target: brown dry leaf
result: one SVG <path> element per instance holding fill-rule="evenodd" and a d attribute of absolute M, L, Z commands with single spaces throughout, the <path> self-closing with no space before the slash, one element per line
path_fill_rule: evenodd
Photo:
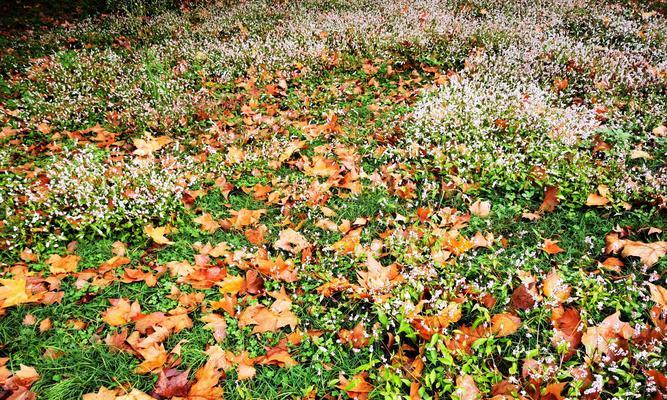
<path fill-rule="evenodd" d="M 366 347 L 369 343 L 369 337 L 364 328 L 363 324 L 360 321 L 352 330 L 342 329 L 338 332 L 338 337 L 341 343 L 349 345 L 355 348 L 361 348 Z"/>
<path fill-rule="evenodd" d="M 609 199 L 600 195 L 595 193 L 590 193 L 592 194 L 589 194 L 586 201 L 586 205 L 589 206 L 602 206 L 607 205 L 610 201 Z"/>
<path fill-rule="evenodd" d="M 617 312 L 607 317 L 597 326 L 587 328 L 582 337 L 582 342 L 586 349 L 586 354 L 593 360 L 598 360 L 604 354 L 608 354 L 610 345 L 612 340 L 623 339 L 630 339 L 634 334 L 634 329 L 626 322 L 620 321 L 620 312 Z"/>
<path fill-rule="evenodd" d="M 667 241 L 647 243 L 626 240 L 623 247 L 622 256 L 626 257 L 630 256 L 639 257 L 643 264 L 650 267 L 656 263 L 662 257 L 667 253 Z"/>
<path fill-rule="evenodd" d="M 49 264 L 50 268 L 49 269 L 52 274 L 77 272 L 76 271 L 78 264 L 81 259 L 78 255 L 70 255 L 63 257 L 57 254 L 53 254 L 46 260 L 46 264 Z"/>
<path fill-rule="evenodd" d="M 237 380 L 242 381 L 240 380 L 245 380 L 253 378 L 256 374 L 256 370 L 253 366 L 252 361 L 247 356 L 237 365 Z"/>
<path fill-rule="evenodd" d="M 151 156 L 154 152 L 159 150 L 174 140 L 166 136 L 162 136 L 155 138 L 149 137 L 146 139 L 141 139 L 137 138 L 133 139 L 133 143 L 136 148 L 136 150 L 132 153 L 139 156 Z"/>
<path fill-rule="evenodd" d="M 289 227 L 288 229 L 281 231 L 279 235 L 279 239 L 273 244 L 275 248 L 284 250 L 296 254 L 310 247 L 311 245 L 304 236 Z"/>
<path fill-rule="evenodd" d="M 577 348 L 581 343 L 583 333 L 581 321 L 579 313 L 575 308 L 566 308 L 558 307 L 553 310 L 551 319 L 555 329 L 555 333 L 552 339 L 553 346 L 557 348 L 561 342 L 565 341 L 568 346 L 568 351 L 565 356 L 565 360 L 569 359 L 575 353 Z"/>
<path fill-rule="evenodd" d="M 456 388 L 454 394 L 459 400 L 477 400 L 482 398 L 482 395 L 476 384 L 474 380 L 470 375 L 465 374 L 457 377 L 456 380 Z"/>
<path fill-rule="evenodd" d="M 101 386 L 97 393 L 87 393 L 82 396 L 82 400 L 116 400 L 117 396 L 116 390 L 112 390 L 105 388 L 107 387 Z"/>
<path fill-rule="evenodd" d="M 305 163 L 303 169 L 306 174 L 310 176 L 329 177 L 336 174 L 340 171 L 340 167 L 335 160 L 328 159 L 321 155 L 317 155 L 310 159 L 311 163 Z"/>
<path fill-rule="evenodd" d="M 507 313 L 501 313 L 493 316 L 491 320 L 492 325 L 491 328 L 491 332 L 498 337 L 503 337 L 508 336 L 513 334 L 520 328 L 521 324 L 521 319 L 515 315 Z"/>
<path fill-rule="evenodd" d="M 127 299 L 119 298 L 121 299 L 111 299 L 109 300 L 112 306 L 102 313 L 102 320 L 111 326 L 121 326 L 127 324 L 135 317 L 139 315 L 141 311 L 139 303 L 135 301 L 131 305 Z"/>
<path fill-rule="evenodd" d="M 170 368 L 160 372 L 158 379 L 155 385 L 154 393 L 164 398 L 181 397 L 187 396 L 190 386 L 188 378 L 189 370 L 184 371 L 182 372 L 176 369 Z"/>
<path fill-rule="evenodd" d="M 136 367 L 135 372 L 139 374 L 144 374 L 161 370 L 167 361 L 168 357 L 168 354 L 162 344 L 158 345 L 154 343 L 146 348 L 136 350 L 144 360 Z"/>
<path fill-rule="evenodd" d="M 556 299 L 558 303 L 562 303 L 566 301 L 570 298 L 571 289 L 570 285 L 566 284 L 555 269 L 553 269 L 542 282 L 543 286 L 543 292 L 545 296 L 549 298 Z"/>
<path fill-rule="evenodd" d="M 564 251 L 564 250 L 557 245 L 558 241 L 553 241 L 549 239 L 544 239 L 544 241 L 542 245 L 542 249 L 548 254 L 557 254 Z"/>
<path fill-rule="evenodd" d="M 435 333 L 440 333 L 451 324 L 459 321 L 462 317 L 462 313 L 460 305 L 454 302 L 450 302 L 439 314 L 435 315 L 414 318 L 411 323 L 414 329 L 418 331 L 421 337 L 429 341 Z"/>
<path fill-rule="evenodd" d="M 127 249 L 127 245 L 121 241 L 117 241 L 112 244 L 112 254 L 119 257 L 123 257 L 126 255 Z"/>
<path fill-rule="evenodd" d="M 206 323 L 203 328 L 209 330 L 213 331 L 213 335 L 216 342 L 220 342 L 225 339 L 227 332 L 227 325 L 226 321 L 224 317 L 218 314 L 211 313 L 201 317 L 201 321 Z"/>
<path fill-rule="evenodd" d="M 350 254 L 354 253 L 358 246 L 360 246 L 360 242 L 361 232 L 363 228 L 362 227 L 351 230 L 344 237 L 332 245 L 329 249 L 333 250 L 340 254 Z"/>
<path fill-rule="evenodd" d="M 201 225 L 200 228 L 207 233 L 212 234 L 220 228 L 220 224 L 214 219 L 210 213 L 206 213 L 194 219 L 194 223 L 195 222 Z"/>
<path fill-rule="evenodd" d="M 559 189 L 555 186 L 550 186 L 545 189 L 544 199 L 539 208 L 539 212 L 552 212 L 556 209 L 554 208 L 560 203 L 557 197 Z"/>
<path fill-rule="evenodd" d="M 477 216 L 481 218 L 483 218 L 487 217 L 490 213 L 491 207 L 491 203 L 488 201 L 484 201 L 476 200 L 470 207 L 470 213 Z"/>
<path fill-rule="evenodd" d="M 154 400 L 154 397 L 153 397 L 149 395 L 144 392 L 137 389 L 132 389 L 129 393 L 117 397 L 116 400 Z"/>
<path fill-rule="evenodd" d="M 602 262 L 603 263 L 598 262 L 598 266 L 601 268 L 612 271 L 618 273 L 622 272 L 621 271 L 621 267 L 625 265 L 621 260 L 615 257 L 609 257 Z"/>
<path fill-rule="evenodd" d="M 165 237 L 165 235 L 171 233 L 172 231 L 171 227 L 167 226 L 160 227 L 154 228 L 152 224 L 144 227 L 144 231 L 155 243 L 163 245 L 169 245 L 174 243 Z"/>
<path fill-rule="evenodd" d="M 256 325 L 253 329 L 252 333 L 274 332 L 283 327 L 290 326 L 293 331 L 299 322 L 297 317 L 291 310 L 291 300 L 286 294 L 282 288 L 280 293 L 273 292 L 269 293 L 277 299 L 273 304 L 270 309 L 260 304 L 255 305 L 248 307 L 239 314 L 238 323 L 240 327 L 251 325 Z"/>
<path fill-rule="evenodd" d="M 20 259 L 26 262 L 34 262 L 38 261 L 39 257 L 34 253 L 32 249 L 25 249 L 20 252 Z"/>
<path fill-rule="evenodd" d="M 368 255 L 366 261 L 367 271 L 358 271 L 357 273 L 360 285 L 371 292 L 384 292 L 391 288 L 392 284 L 391 281 L 398 275 L 394 265 L 384 267 L 370 255 Z"/>
<path fill-rule="evenodd" d="M 362 373 L 355 375 L 349 381 L 342 373 L 339 377 L 339 383 L 338 388 L 345 391 L 350 398 L 357 400 L 364 400 L 368 399 L 369 393 L 373 390 L 373 386 L 366 380 L 368 374 Z"/>
<path fill-rule="evenodd" d="M 256 224 L 262 216 L 266 211 L 265 209 L 256 210 L 242 209 L 237 211 L 233 209 L 230 213 L 233 215 L 228 220 L 232 227 L 236 229 L 241 229 L 247 226 Z"/>
<path fill-rule="evenodd" d="M 653 283 L 648 283 L 651 295 L 651 299 L 659 305 L 663 307 L 667 307 L 667 289 L 659 285 L 651 284 Z"/>

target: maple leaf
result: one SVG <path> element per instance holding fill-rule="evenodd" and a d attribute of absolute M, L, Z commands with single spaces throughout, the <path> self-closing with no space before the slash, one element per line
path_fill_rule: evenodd
<path fill-rule="evenodd" d="M 115 395 L 117 394 L 115 390 L 108 389 L 103 386 L 99 388 L 98 393 L 87 393 L 82 396 L 82 400 L 116 400 L 117 396 Z"/>
<path fill-rule="evenodd" d="M 555 299 L 560 303 L 564 302 L 570 298 L 571 287 L 565 283 L 556 270 L 554 269 L 546 277 L 543 282 L 543 292 L 546 296 L 550 298 Z"/>
<path fill-rule="evenodd" d="M 233 215 L 228 220 L 232 227 L 236 229 L 240 229 L 246 226 L 253 225 L 257 223 L 262 215 L 267 212 L 265 209 L 253 210 L 246 209 L 242 209 L 237 211 L 235 209 L 229 212 Z"/>
<path fill-rule="evenodd" d="M 548 186 L 545 190 L 544 198 L 539 208 L 539 212 L 552 212 L 555 210 L 555 206 L 558 205 L 559 201 L 557 197 L 559 189 L 555 186 Z"/>
<path fill-rule="evenodd" d="M 79 262 L 81 258 L 75 255 L 70 255 L 63 257 L 57 254 L 53 254 L 46 260 L 46 264 L 50 265 L 49 271 L 54 274 L 75 272 L 77 268 Z"/>
<path fill-rule="evenodd" d="M 336 174 L 340 171 L 340 167 L 335 160 L 328 159 L 320 155 L 315 155 L 311 160 L 312 163 L 305 163 L 303 169 L 306 175 L 313 176 L 328 177 Z"/>
<path fill-rule="evenodd" d="M 411 324 L 419 333 L 421 337 L 429 341 L 435 333 L 440 333 L 451 324 L 460 320 L 462 316 L 461 308 L 459 304 L 451 301 L 449 304 L 436 315 L 427 316 L 414 318 Z"/>
<path fill-rule="evenodd" d="M 188 381 L 189 370 L 184 371 L 182 372 L 172 368 L 168 368 L 161 371 L 155 386 L 154 393 L 162 397 L 169 398 L 179 396 L 177 397 L 182 397 L 186 396 L 190 387 L 189 379 Z"/>
<path fill-rule="evenodd" d="M 147 140 L 137 138 L 133 139 L 133 143 L 136 149 L 133 154 L 141 156 L 151 156 L 155 151 L 159 150 L 174 140 L 166 136 L 162 136 L 155 138 L 148 136 Z"/>
<path fill-rule="evenodd" d="M 141 312 L 139 303 L 135 301 L 131 305 L 127 299 L 119 298 L 121 299 L 111 299 L 109 300 L 112 306 L 102 313 L 102 319 L 108 324 L 112 326 L 121 326 L 126 324 L 131 321 L 134 317 L 138 316 Z"/>
<path fill-rule="evenodd" d="M 144 360 L 136 367 L 135 371 L 139 374 L 144 374 L 156 371 L 162 369 L 168 358 L 168 354 L 162 344 L 152 344 L 146 348 L 137 350 L 138 352 Z"/>
<path fill-rule="evenodd" d="M 167 226 L 154 228 L 153 225 L 148 225 L 144 228 L 144 232 L 157 244 L 169 245 L 174 243 L 165 237 L 165 235 L 171 233 L 172 231 L 171 227 Z"/>
<path fill-rule="evenodd" d="M 367 268 L 367 272 L 361 271 L 357 272 L 360 284 L 366 289 L 371 292 L 383 292 L 390 289 L 392 280 L 397 276 L 397 272 L 393 264 L 386 267 L 383 266 L 370 255 L 368 255 L 365 263 Z"/>
<path fill-rule="evenodd" d="M 295 314 L 291 311 L 291 300 L 286 294 L 283 287 L 279 293 L 275 292 L 269 293 L 276 298 L 270 309 L 263 305 L 259 304 L 248 307 L 239 315 L 238 322 L 239 326 L 256 325 L 251 333 L 274 332 L 283 327 L 290 326 L 293 331 L 298 323 L 298 319 Z"/>
<path fill-rule="evenodd" d="M 358 246 L 360 246 L 361 231 L 362 231 L 363 227 L 359 227 L 348 232 L 343 238 L 336 242 L 331 246 L 325 249 L 329 250 L 333 250 L 339 254 L 350 254 L 354 253 Z"/>
<path fill-rule="evenodd" d="M 620 321 L 620 312 L 617 312 L 607 317 L 597 326 L 587 328 L 582 337 L 582 342 L 585 346 L 587 355 L 593 360 L 598 360 L 604 354 L 609 354 L 609 347 L 612 341 L 622 339 L 630 339 L 634 334 L 634 329 L 626 322 Z"/>
<path fill-rule="evenodd" d="M 481 393 L 476 384 L 474 380 L 470 375 L 465 374 L 456 377 L 456 388 L 454 392 L 454 396 L 459 400 L 476 400 L 482 398 Z"/>
<path fill-rule="evenodd" d="M 503 337 L 508 336 L 513 334 L 520 328 L 521 324 L 521 319 L 515 315 L 507 313 L 501 313 L 493 316 L 491 320 L 492 325 L 490 331 L 498 337 Z"/>
<path fill-rule="evenodd" d="M 656 263 L 662 257 L 667 253 L 667 241 L 649 243 L 645 243 L 627 240 L 626 240 L 621 254 L 625 257 L 632 256 L 640 258 L 643 264 L 650 267 Z"/>
<path fill-rule="evenodd" d="M 349 381 L 342 373 L 339 377 L 339 383 L 338 388 L 344 390 L 350 398 L 357 400 L 364 400 L 368 399 L 368 394 L 373 390 L 373 386 L 366 380 L 368 374 L 362 373 L 355 375 Z"/>
<path fill-rule="evenodd" d="M 365 332 L 363 324 L 360 321 L 352 330 L 342 329 L 338 332 L 338 337 L 341 343 L 350 345 L 355 348 L 361 348 L 366 347 L 369 343 L 369 335 Z"/>
<path fill-rule="evenodd" d="M 206 323 L 203 328 L 209 330 L 213 331 L 213 335 L 216 342 L 224 340 L 227 334 L 227 324 L 225 320 L 221 315 L 213 313 L 205 315 L 201 317 L 201 321 Z"/>
<path fill-rule="evenodd" d="M 33 254 L 35 253 L 30 249 L 25 249 L 20 252 L 20 257 L 23 261 L 30 262 L 34 262 L 38 261 L 39 258 L 37 254 Z"/>
<path fill-rule="evenodd" d="M 296 254 L 310 247 L 311 245 L 304 236 L 290 228 L 281 231 L 279 235 L 279 239 L 274 243 L 274 247 L 280 249 Z"/>
<path fill-rule="evenodd" d="M 253 378 L 256 374 L 256 370 L 252 365 L 250 362 L 240 362 L 237 367 L 237 379 L 240 380 L 245 380 Z"/>
<path fill-rule="evenodd" d="M 135 388 L 136 389 L 132 389 L 129 393 L 116 397 L 116 400 L 154 400 L 154 398 L 146 393 Z"/>
<path fill-rule="evenodd" d="M 653 283 L 648 283 L 649 288 L 650 290 L 651 298 L 654 302 L 663 307 L 667 307 L 667 289 L 659 285 L 651 284 Z"/>
<path fill-rule="evenodd" d="M 240 276 L 228 275 L 223 281 L 218 284 L 220 292 L 223 294 L 230 294 L 234 295 L 240 292 L 244 289 L 245 283 L 245 278 Z"/>
<path fill-rule="evenodd" d="M 17 278 L 15 279 L 0 279 L 0 284 L 3 284 L 0 288 L 0 308 L 5 308 L 20 304 L 30 302 L 30 294 L 27 290 L 26 285 L 26 280 L 22 278 Z"/>
<path fill-rule="evenodd" d="M 470 213 L 477 216 L 481 218 L 483 218 L 487 217 L 490 213 L 491 207 L 491 203 L 488 201 L 484 201 L 476 200 L 470 207 Z"/>
<path fill-rule="evenodd" d="M 557 254 L 564 251 L 564 250 L 557 245 L 558 241 L 553 241 L 549 239 L 544 239 L 544 241 L 542 245 L 542 249 L 548 254 Z"/>
<path fill-rule="evenodd" d="M 575 308 L 565 308 L 560 307 L 553 310 L 551 319 L 554 326 L 555 332 L 554 336 L 552 338 L 552 343 L 557 349 L 561 342 L 565 341 L 568 346 L 568 351 L 565 355 L 564 360 L 566 361 L 576 352 L 576 348 L 581 344 L 582 334 L 583 336 L 581 320 L 579 313 Z"/>
<path fill-rule="evenodd" d="M 588 195 L 585 205 L 590 206 L 602 206 L 607 205 L 610 201 L 609 199 L 600 195 L 595 193 L 592 193 Z"/>
<path fill-rule="evenodd" d="M 195 222 L 201 225 L 201 229 L 207 233 L 212 234 L 220 228 L 220 224 L 214 219 L 210 213 L 206 213 L 194 219 L 194 223 Z"/>

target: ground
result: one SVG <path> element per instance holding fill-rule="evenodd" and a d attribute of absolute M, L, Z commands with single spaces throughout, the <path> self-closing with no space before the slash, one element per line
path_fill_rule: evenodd
<path fill-rule="evenodd" d="M 291 2 L 183 2 L 179 8 L 105 11 L 94 1 L 42 3 L 8 2 L 1 6 L 0 58 L 0 399 L 334 399 L 467 399 L 662 398 L 667 394 L 666 190 L 667 186 L 667 21 L 664 1 L 458 1 L 450 0 Z"/>

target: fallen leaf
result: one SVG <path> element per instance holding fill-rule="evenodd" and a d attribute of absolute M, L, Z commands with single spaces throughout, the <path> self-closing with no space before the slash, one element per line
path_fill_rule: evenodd
<path fill-rule="evenodd" d="M 491 207 L 491 203 L 488 201 L 484 201 L 476 200 L 470 207 L 470 213 L 477 216 L 481 218 L 483 218 L 487 217 L 490 213 Z"/>
<path fill-rule="evenodd" d="M 165 235 L 170 233 L 171 229 L 167 226 L 154 228 L 153 225 L 148 225 L 144 228 L 144 232 L 157 244 L 169 245 L 174 243 L 165 237 Z"/>
<path fill-rule="evenodd" d="M 667 289 L 659 285 L 651 284 L 653 283 L 648 283 L 651 295 L 651 299 L 659 305 L 663 307 L 667 307 Z"/>
<path fill-rule="evenodd" d="M 279 235 L 279 239 L 274 243 L 274 247 L 280 249 L 296 254 L 310 247 L 311 245 L 305 238 L 304 236 L 290 228 L 281 231 Z"/>
<path fill-rule="evenodd" d="M 481 393 L 476 384 L 474 380 L 470 375 L 465 374 L 457 377 L 456 380 L 456 388 L 454 392 L 454 396 L 459 400 L 474 400 L 481 399 L 482 397 Z"/>
<path fill-rule="evenodd" d="M 220 224 L 214 219 L 210 213 L 206 213 L 194 219 L 194 222 L 200 224 L 200 228 L 207 233 L 212 234 L 220 228 Z"/>
<path fill-rule="evenodd" d="M 31 299 L 26 287 L 26 280 L 21 278 L 17 278 L 15 279 L 0 279 L 0 284 L 3 284 L 0 288 L 0 308 L 7 308 L 16 305 L 29 302 Z"/>
<path fill-rule="evenodd" d="M 586 201 L 586 205 L 589 206 L 602 206 L 606 205 L 611 201 L 607 198 L 599 195 L 599 194 L 592 193 L 590 194 L 589 194 Z"/>
<path fill-rule="evenodd" d="M 158 379 L 155 386 L 154 393 L 164 398 L 179 397 L 187 396 L 190 386 L 188 378 L 189 370 L 183 371 L 179 371 L 176 369 L 171 368 L 162 370 L 158 376 Z"/>
<path fill-rule="evenodd" d="M 549 239 L 544 239 L 544 241 L 542 245 L 542 249 L 548 254 L 557 254 L 564 251 L 564 250 L 557 245 L 558 241 L 553 241 Z"/>
<path fill-rule="evenodd" d="M 647 243 L 626 240 L 623 248 L 622 255 L 626 257 L 630 256 L 639 257 L 643 264 L 650 267 L 656 263 L 662 257 L 667 253 L 667 241 Z"/>
<path fill-rule="evenodd" d="M 513 334 L 520 328 L 521 324 L 521 319 L 515 315 L 507 313 L 501 313 L 493 316 L 491 320 L 491 332 L 498 337 L 503 337 L 508 336 Z"/>
<path fill-rule="evenodd" d="M 201 317 L 201 321 L 206 323 L 203 328 L 212 331 L 214 338 L 216 342 L 220 342 L 224 340 L 227 334 L 227 325 L 226 321 L 224 317 L 218 314 L 211 313 L 205 315 Z"/>
<path fill-rule="evenodd" d="M 543 202 L 541 204 L 539 208 L 539 212 L 554 212 L 556 205 L 558 205 L 559 201 L 557 197 L 559 189 L 555 186 L 548 186 L 545 190 Z"/>
<path fill-rule="evenodd" d="M 46 260 L 46 264 L 49 264 L 50 268 L 49 267 L 50 272 L 54 274 L 63 273 L 67 273 L 76 272 L 78 264 L 81 259 L 79 256 L 74 255 L 70 255 L 63 257 L 57 254 L 53 254 Z"/>

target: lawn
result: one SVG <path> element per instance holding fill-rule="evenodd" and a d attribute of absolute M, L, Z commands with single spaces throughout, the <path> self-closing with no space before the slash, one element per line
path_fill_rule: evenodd
<path fill-rule="evenodd" d="M 666 1 L 616 0 L 491 1 L 485 0 L 185 1 L 175 8 L 166 0 L 122 2 L 79 0 L 70 2 L 10 2 L 0 5 L 0 399 L 68 400 L 233 399 L 663 399 L 667 394 L 667 23 Z"/>

